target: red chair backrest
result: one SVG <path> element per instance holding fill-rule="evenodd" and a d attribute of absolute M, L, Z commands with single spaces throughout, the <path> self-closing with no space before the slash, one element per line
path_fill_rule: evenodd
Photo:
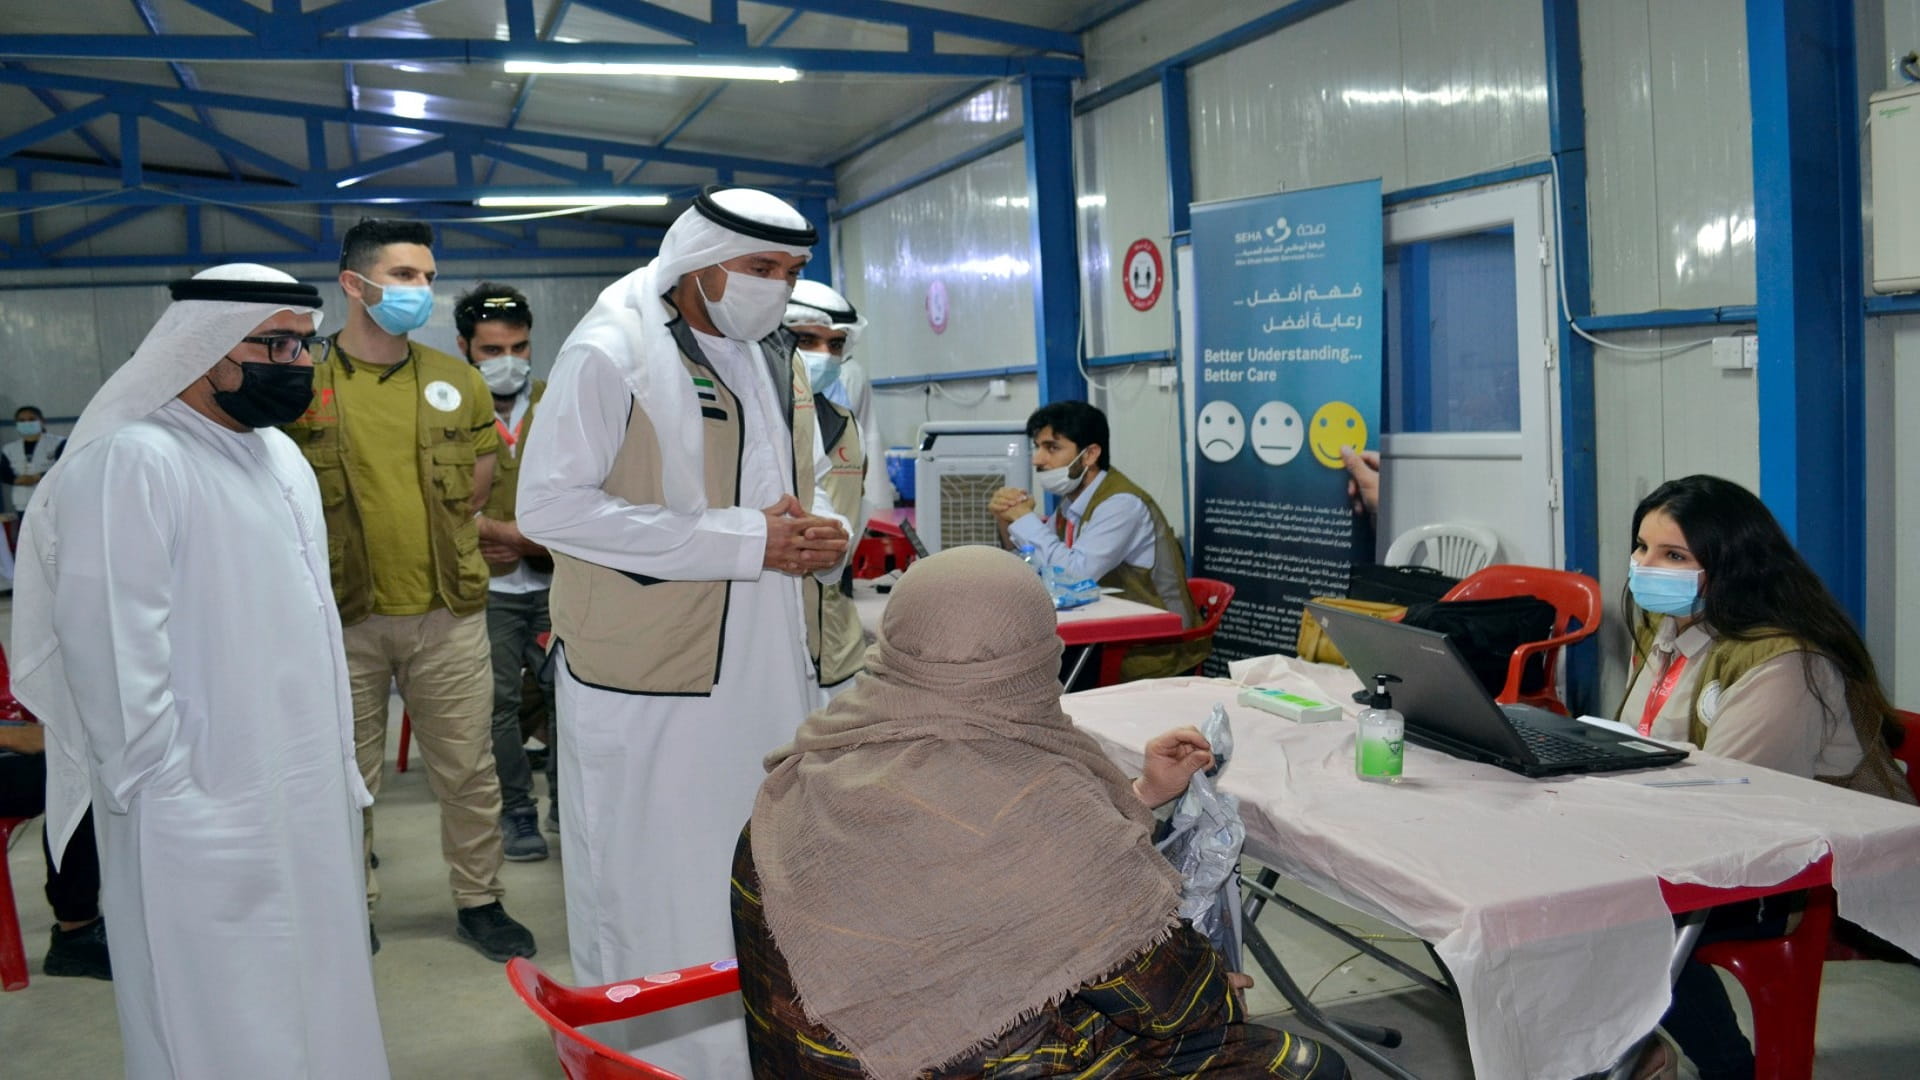
<path fill-rule="evenodd" d="M 1894 719 L 1900 726 L 1900 745 L 1892 750 L 1892 756 L 1906 766 L 1906 782 L 1920 801 L 1920 713 L 1895 709 Z"/>
<path fill-rule="evenodd" d="M 1188 588 L 1201 617 L 1200 625 L 1183 633 L 1179 640 L 1188 641 L 1211 635 L 1217 630 L 1226 609 L 1235 595 L 1235 587 L 1227 582 L 1202 578 L 1188 578 Z"/>
<path fill-rule="evenodd" d="M 684 1080 L 678 1074 L 650 1065 L 579 1032 L 580 1026 L 623 1020 L 738 991 L 738 968 L 729 960 L 603 986 L 575 988 L 557 982 L 526 958 L 514 958 L 507 966 L 507 977 L 518 997 L 549 1027 L 563 1071 L 570 1080 Z"/>
<path fill-rule="evenodd" d="M 1590 633 L 1599 626 L 1602 609 L 1602 597 L 1598 582 L 1584 574 L 1547 568 L 1498 563 L 1475 572 L 1446 593 L 1442 599 L 1447 601 L 1490 599 L 1527 595 L 1539 598 L 1556 608 L 1553 636 L 1565 635 L 1577 622 L 1578 630 Z"/>

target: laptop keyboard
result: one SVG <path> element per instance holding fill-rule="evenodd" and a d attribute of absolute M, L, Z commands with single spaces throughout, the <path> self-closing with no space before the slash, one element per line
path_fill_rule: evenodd
<path fill-rule="evenodd" d="M 1539 763 L 1550 765 L 1565 764 L 1598 759 L 1609 759 L 1615 756 L 1606 749 L 1573 737 L 1535 727 L 1524 720 L 1509 715 L 1510 725 L 1522 738 Z"/>

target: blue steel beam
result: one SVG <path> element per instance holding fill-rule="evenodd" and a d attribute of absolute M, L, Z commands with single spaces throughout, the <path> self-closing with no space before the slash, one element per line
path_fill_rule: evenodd
<path fill-rule="evenodd" d="M 1080 286 L 1078 273 L 1076 192 L 1073 165 L 1071 81 L 1061 78 L 1029 76 L 1023 80 L 1024 114 L 1023 120 L 1033 273 L 1038 399 L 1040 403 L 1087 398 L 1087 384 L 1079 366 Z"/>
<path fill-rule="evenodd" d="M 866 21 L 896 24 L 912 30 L 960 36 L 1017 47 L 1080 56 L 1082 47 L 1078 34 L 1003 20 L 946 11 L 888 0 L 766 0 L 789 8 Z"/>
<path fill-rule="evenodd" d="M 464 136 L 521 146 L 621 157 L 656 158 L 664 162 L 700 168 L 739 170 L 831 184 L 834 178 L 829 167 L 749 158 L 733 155 L 673 150 L 614 140 L 526 131 L 504 132 L 494 126 L 426 118 L 399 117 L 373 111 L 203 91 L 196 92 L 161 86 L 14 69 L 0 70 L 0 83 L 72 92 L 125 96 L 129 99 L 190 105 L 203 104 L 210 108 L 382 128 L 394 128 Z M 25 146 L 100 116 L 115 107 L 95 101 L 45 123 L 47 131 L 18 146 L 11 145 L 28 133 L 19 133 L 0 141 L 0 159 Z M 87 113 L 79 122 L 72 117 Z"/>
<path fill-rule="evenodd" d="M 718 20 L 709 22 L 642 0 L 578 0 L 581 4 L 634 24 L 658 31 L 691 43 L 720 48 L 737 46 L 744 43 L 744 30 L 736 21 L 729 26 Z"/>
<path fill-rule="evenodd" d="M 1861 187 L 1853 5 L 1822 0 L 1747 0 L 1746 15 L 1752 118 L 1758 330 L 1765 343 L 1757 370 L 1760 432 L 1760 494 L 1805 558 L 1858 625 L 1865 622 L 1865 381 Z"/>
<path fill-rule="evenodd" d="M 417 7 L 424 6 L 432 0 L 338 0 L 333 4 L 304 15 L 284 16 L 277 14 L 262 24 L 262 36 L 274 35 L 277 27 L 296 27 L 304 24 L 321 33 L 329 33 Z"/>
<path fill-rule="evenodd" d="M 42 241 L 37 246 L 38 254 L 51 255 L 138 218 L 154 212 L 155 207 L 126 207 L 59 235 Z"/>
<path fill-rule="evenodd" d="M 1586 140 L 1583 78 L 1577 0 L 1543 0 L 1550 147 L 1558 172 L 1555 255 L 1564 289 L 1565 310 L 1579 320 L 1591 312 L 1591 276 L 1588 226 Z M 1599 536 L 1609 524 L 1598 521 L 1597 430 L 1593 351 L 1590 343 L 1577 335 L 1567 319 L 1557 310 L 1554 315 L 1561 418 L 1561 502 L 1565 566 L 1596 577 L 1600 574 Z M 1566 669 L 1568 701 L 1583 712 L 1596 712 L 1599 707 L 1599 647 L 1597 635 L 1570 649 Z"/>
<path fill-rule="evenodd" d="M 713 50 L 702 46 L 611 42 L 520 42 L 485 39 L 366 37 L 273 38 L 242 35 L 170 35 L 162 39 L 127 35 L 0 35 L 0 57 L 205 62 L 414 62 L 501 63 L 511 59 L 547 62 L 725 64 L 788 66 L 807 73 L 884 74 L 933 77 L 1014 77 L 1029 74 L 1075 78 L 1085 76 L 1081 58 L 1055 55 L 1005 55 L 939 52 L 927 44 L 901 51 L 768 47 Z"/>
<path fill-rule="evenodd" d="M 88 197 L 88 206 L 155 206 L 210 201 L 248 205 L 361 204 L 468 201 L 484 195 L 554 196 L 577 192 L 577 188 L 556 186 L 544 187 L 506 186 L 458 188 L 432 185 L 381 186 L 360 184 L 341 189 L 324 186 L 271 185 L 245 182 L 171 183 L 164 187 L 150 175 L 142 186 Z M 74 202 L 77 197 L 88 194 L 71 190 L 0 191 L 0 207 L 49 209 Z M 47 169 L 51 172 L 70 173 L 66 169 Z"/>
<path fill-rule="evenodd" d="M 509 36 L 514 39 L 522 39 L 533 34 L 531 0 L 509 0 Z M 530 98 L 532 91 L 539 76 L 535 74 L 526 74 L 523 79 L 504 126 L 509 132 L 515 128 Z M 557 0 L 549 15 L 546 26 L 537 32 L 538 40 L 549 40 L 555 35 L 570 10 L 574 0 Z M 490 163 L 484 182 L 491 182 L 498 165 L 498 161 Z"/>
<path fill-rule="evenodd" d="M 296 180 L 302 177 L 305 171 L 297 166 L 162 107 L 142 105 L 138 110 L 138 114 L 171 128 L 228 156 L 243 160 L 270 174 L 286 180 Z M 136 110 L 129 108 L 122 116 L 133 115 Z M 129 153 L 123 144 L 122 153 L 123 159 Z"/>
<path fill-rule="evenodd" d="M 184 0 L 190 5 L 245 30 L 256 31 L 271 18 L 269 14 L 242 0 Z"/>
<path fill-rule="evenodd" d="M 100 140 L 84 127 L 76 129 L 76 135 L 104 162 L 116 165 L 118 157 Z M 67 106 L 47 90 L 35 87 L 28 90 L 51 113 L 57 116 L 68 111 Z M 0 61 L 0 70 L 15 70 L 18 66 L 10 61 Z"/>
<path fill-rule="evenodd" d="M 165 34 L 164 27 L 150 0 L 132 0 L 137 13 L 152 35 L 161 36 Z M 180 87 L 187 90 L 196 90 L 200 88 L 194 73 L 184 64 L 173 62 L 168 65 Z M 220 155 L 227 169 L 234 179 L 239 179 L 241 175 L 238 165 L 231 156 L 222 151 Z M 195 107 L 195 114 L 200 123 L 210 129 L 216 128 L 209 112 L 203 107 Z"/>
<path fill-rule="evenodd" d="M 4 159 L 47 139 L 77 128 L 100 118 L 114 114 L 122 103 L 112 98 L 101 98 L 75 108 L 57 113 L 50 119 L 0 139 L 0 159 Z M 9 81 L 8 77 L 17 72 L 0 72 L 0 81 Z"/>
<path fill-rule="evenodd" d="M 817 238 L 809 260 L 803 271 L 804 277 L 832 286 L 832 259 L 831 222 L 826 201 L 823 197 L 798 200 L 797 208 L 816 230 Z"/>

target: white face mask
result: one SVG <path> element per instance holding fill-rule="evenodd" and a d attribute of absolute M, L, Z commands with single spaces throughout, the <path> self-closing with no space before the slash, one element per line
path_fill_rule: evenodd
<path fill-rule="evenodd" d="M 825 392 L 838 381 L 843 360 L 826 351 L 813 352 L 800 350 L 812 391 L 817 394 Z"/>
<path fill-rule="evenodd" d="M 781 324 L 793 286 L 783 278 L 764 278 L 728 270 L 724 295 L 717 301 L 708 296 L 696 275 L 695 282 L 713 324 L 723 336 L 736 341 L 755 342 L 764 338 Z"/>
<path fill-rule="evenodd" d="M 1085 449 L 1064 466 L 1053 469 L 1042 470 L 1036 473 L 1037 484 L 1045 491 L 1056 496 L 1065 496 L 1073 492 L 1085 478 L 1085 469 L 1077 475 L 1071 475 L 1072 466 L 1079 461 L 1084 454 Z"/>
<path fill-rule="evenodd" d="M 493 394 L 503 397 L 516 394 L 524 387 L 529 377 L 531 364 L 528 358 L 511 354 L 507 354 L 480 361 L 476 365 Z"/>

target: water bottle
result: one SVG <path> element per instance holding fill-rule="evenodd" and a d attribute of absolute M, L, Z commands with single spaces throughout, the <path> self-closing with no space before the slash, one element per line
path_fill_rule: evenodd
<path fill-rule="evenodd" d="M 1359 713 L 1356 740 L 1356 774 L 1360 779 L 1373 782 L 1400 783 L 1403 767 L 1405 723 L 1404 716 L 1393 708 L 1387 684 L 1402 680 L 1390 674 L 1375 675 L 1375 687 L 1367 708 Z"/>

